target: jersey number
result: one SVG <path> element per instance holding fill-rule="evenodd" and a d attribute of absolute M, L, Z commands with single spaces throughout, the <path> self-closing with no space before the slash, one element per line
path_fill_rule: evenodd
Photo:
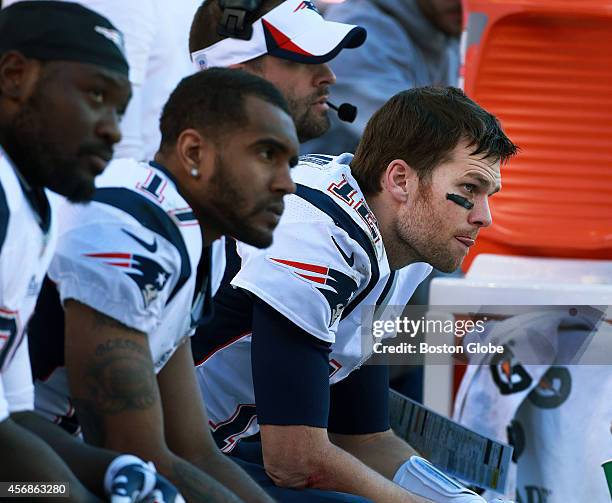
<path fill-rule="evenodd" d="M 343 174 L 343 180 L 338 183 L 332 183 L 327 190 L 335 197 L 339 199 L 352 208 L 357 213 L 367 226 L 374 242 L 377 243 L 380 238 L 377 221 L 374 215 L 370 210 L 363 198 L 355 199 L 355 197 L 358 193 L 349 183 L 345 176 Z"/>
<path fill-rule="evenodd" d="M 149 170 L 149 172 L 145 181 L 141 183 L 140 182 L 136 184 L 136 188 L 141 191 L 152 197 L 156 200 L 161 203 L 164 199 L 163 193 L 168 183 L 165 181 L 157 174 L 153 170 Z"/>

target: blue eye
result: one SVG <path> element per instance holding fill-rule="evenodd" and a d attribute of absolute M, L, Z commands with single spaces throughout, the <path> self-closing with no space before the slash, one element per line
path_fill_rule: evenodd
<path fill-rule="evenodd" d="M 463 186 L 468 193 L 473 193 L 476 188 L 477 187 L 473 184 L 469 184 L 469 183 L 467 184 L 463 184 Z"/>

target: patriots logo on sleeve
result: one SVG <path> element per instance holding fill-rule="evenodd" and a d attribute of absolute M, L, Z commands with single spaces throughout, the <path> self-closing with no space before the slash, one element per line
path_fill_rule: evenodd
<path fill-rule="evenodd" d="M 156 299 L 167 283 L 170 275 L 165 269 L 154 260 L 140 255 L 129 253 L 91 253 L 84 255 L 88 257 L 101 260 L 106 265 L 119 268 L 136 283 L 140 290 L 143 298 L 144 306 L 146 308 Z"/>
<path fill-rule="evenodd" d="M 329 326 L 332 326 L 339 317 L 357 289 L 359 284 L 351 277 L 335 269 L 325 266 L 309 263 L 270 257 L 268 260 L 287 268 L 297 277 L 309 283 L 324 296 L 329 306 L 331 315 Z"/>
<path fill-rule="evenodd" d="M 299 10 L 306 9 L 312 10 L 318 13 L 319 13 L 318 9 L 312 1 L 302 1 L 295 9 L 293 12 L 295 12 Z"/>

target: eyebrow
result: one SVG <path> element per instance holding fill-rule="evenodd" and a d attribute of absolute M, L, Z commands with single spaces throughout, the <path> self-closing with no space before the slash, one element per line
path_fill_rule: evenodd
<path fill-rule="evenodd" d="M 254 147 L 262 145 L 268 146 L 272 146 L 279 150 L 283 152 L 287 152 L 291 149 L 286 144 L 274 138 L 267 137 L 269 138 L 263 138 L 256 141 L 253 144 Z"/>
<path fill-rule="evenodd" d="M 465 175 L 465 177 L 469 177 L 475 180 L 476 180 L 482 185 L 486 187 L 491 187 L 491 184 L 489 180 L 482 176 L 478 174 L 473 173 L 469 173 Z M 499 185 L 495 186 L 494 186 L 493 190 L 489 194 L 490 197 L 499 191 L 501 187 Z"/>
<path fill-rule="evenodd" d="M 97 69 L 91 73 L 91 78 L 98 78 L 104 81 L 108 84 L 114 85 L 118 87 L 123 87 L 124 81 L 118 77 L 107 72 L 102 69 Z"/>
<path fill-rule="evenodd" d="M 116 76 L 109 73 L 102 69 L 97 69 L 91 74 L 91 78 L 95 79 L 99 79 L 103 81 L 107 85 L 113 86 L 121 90 L 125 82 L 124 80 Z M 126 98 L 126 102 L 129 103 L 129 102 L 133 96 L 132 90 L 130 85 L 129 93 Z"/>
<path fill-rule="evenodd" d="M 259 146 L 271 146 L 283 153 L 289 152 L 290 148 L 287 144 L 280 141 L 275 138 L 267 137 L 268 138 L 263 138 L 256 141 L 252 144 L 253 149 Z M 289 160 L 289 164 L 291 168 L 295 167 L 298 163 L 298 152 Z"/>

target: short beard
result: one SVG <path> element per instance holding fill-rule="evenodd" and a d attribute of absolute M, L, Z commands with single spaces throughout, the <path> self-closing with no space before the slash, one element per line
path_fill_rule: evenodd
<path fill-rule="evenodd" d="M 45 84 L 45 80 L 41 78 L 34 93 L 22 107 L 12 120 L 4 136 L 6 142 L 3 146 L 25 180 L 33 187 L 46 187 L 65 196 L 72 202 L 83 202 L 91 200 L 95 189 L 94 184 L 78 176 L 77 169 L 78 158 L 62 152 L 54 138 L 61 137 L 61 131 L 57 131 L 57 125 L 50 125 L 46 124 L 48 109 L 46 95 L 42 90 Z"/>
<path fill-rule="evenodd" d="M 237 188 L 248 184 L 245 180 L 237 180 L 230 176 L 225 161 L 218 154 L 215 159 L 215 167 L 209 183 L 209 189 L 212 197 L 207 206 L 206 213 L 217 227 L 219 232 L 225 235 L 229 235 L 242 242 L 258 248 L 266 248 L 272 244 L 272 239 L 270 235 L 249 226 L 250 217 L 258 213 L 270 203 L 267 201 L 263 202 L 247 215 L 244 212 L 248 202 Z"/>
<path fill-rule="evenodd" d="M 448 273 L 454 271 L 461 265 L 461 261 L 453 257 L 446 246 L 438 243 L 436 239 L 439 228 L 443 228 L 443 223 L 434 214 L 431 203 L 433 195 L 429 183 L 421 181 L 419 185 L 419 193 L 409 215 L 400 214 L 395 226 L 395 232 L 397 243 L 394 255 L 402 257 L 401 263 L 395 268 L 400 268 L 409 263 L 418 262 L 424 262 L 428 263 L 440 271 Z"/>
<path fill-rule="evenodd" d="M 316 99 L 315 95 L 302 100 L 296 100 L 286 96 L 291 115 L 294 120 L 299 142 L 302 143 L 322 136 L 330 127 L 330 120 L 327 113 L 317 116 L 310 106 L 311 102 Z"/>

